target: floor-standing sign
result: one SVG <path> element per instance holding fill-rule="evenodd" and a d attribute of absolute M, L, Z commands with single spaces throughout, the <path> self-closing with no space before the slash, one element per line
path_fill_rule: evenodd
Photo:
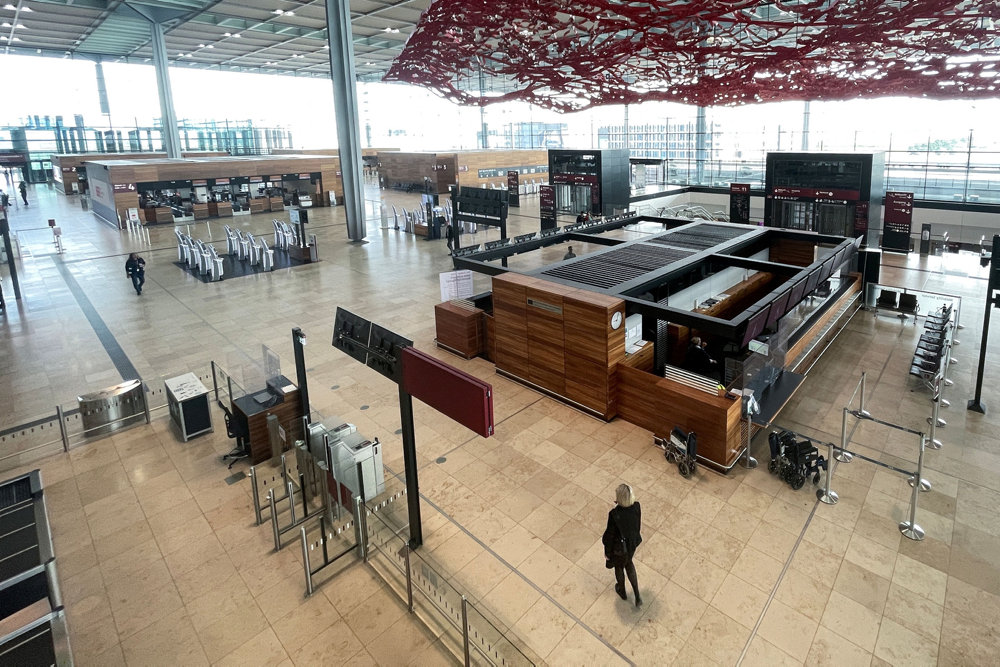
<path fill-rule="evenodd" d="M 884 224 L 881 247 L 885 250 L 906 253 L 910 253 L 913 201 L 914 193 L 898 192 L 887 192 L 885 196 L 885 203 Z"/>
<path fill-rule="evenodd" d="M 539 188 L 540 224 L 540 229 L 543 231 L 557 228 L 557 215 L 555 201 L 555 187 L 552 185 L 541 185 Z"/>
<path fill-rule="evenodd" d="M 403 452 L 409 516 L 410 548 L 422 545 L 422 526 L 420 513 L 418 475 L 412 401 L 413 396 L 484 437 L 494 434 L 492 385 L 412 348 L 412 341 L 341 308 L 337 308 L 332 345 L 398 384 Z"/>
<path fill-rule="evenodd" d="M 750 184 L 740 183 L 730 183 L 730 203 L 729 222 L 733 223 L 750 224 Z"/>
<path fill-rule="evenodd" d="M 519 170 L 507 170 L 508 203 L 509 207 L 519 207 Z"/>

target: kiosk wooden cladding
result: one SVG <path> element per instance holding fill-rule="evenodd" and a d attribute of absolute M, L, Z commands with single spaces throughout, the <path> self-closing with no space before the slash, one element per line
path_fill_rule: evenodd
<path fill-rule="evenodd" d="M 158 159 L 166 159 L 166 153 L 160 152 L 146 152 L 142 153 L 99 153 L 57 154 L 51 156 L 54 179 L 56 189 L 67 195 L 74 194 L 72 185 L 79 182 L 77 168 L 90 161 Z M 191 151 L 182 153 L 183 157 L 197 158 L 202 157 L 219 157 L 228 156 L 229 153 L 221 151 Z"/>
<path fill-rule="evenodd" d="M 653 432 L 657 436 L 667 438 L 674 425 L 697 434 L 698 454 L 722 467 L 728 467 L 738 458 L 742 442 L 741 433 L 741 401 L 709 394 L 669 379 L 619 364 L 617 371 L 618 413 L 620 417 Z"/>
<path fill-rule="evenodd" d="M 520 274 L 508 273 L 493 277 L 493 320 L 495 332 L 495 362 L 498 369 L 572 401 L 608 420 L 615 415 L 615 368 L 624 358 L 624 327 L 612 328 L 611 321 L 614 312 L 624 314 L 624 302 L 620 299 L 573 288 Z"/>
<path fill-rule="evenodd" d="M 157 182 L 240 177 L 267 176 L 281 174 L 320 173 L 320 182 L 316 186 L 317 193 L 314 197 L 313 206 L 325 206 L 327 202 L 326 193 L 340 187 L 339 160 L 336 156 L 307 156 L 291 155 L 281 156 L 199 158 L 188 158 L 173 160 L 144 159 L 140 160 L 94 160 L 87 162 L 88 168 L 99 165 L 107 170 L 106 176 L 112 185 L 122 185 Z M 138 208 L 138 192 L 134 190 L 114 192 L 115 207 L 120 217 L 130 208 Z M 270 202 L 264 209 L 270 209 Z"/>
<path fill-rule="evenodd" d="M 394 187 L 399 184 L 422 187 L 425 176 L 436 185 L 438 194 L 447 194 L 448 186 L 457 184 L 473 187 L 492 184 L 498 186 L 507 184 L 507 169 L 548 167 L 548 150 L 486 150 L 436 153 L 410 153 L 394 151 L 379 152 L 380 171 L 387 187 Z M 522 182 L 535 178 L 548 179 L 547 170 L 522 175 Z"/>

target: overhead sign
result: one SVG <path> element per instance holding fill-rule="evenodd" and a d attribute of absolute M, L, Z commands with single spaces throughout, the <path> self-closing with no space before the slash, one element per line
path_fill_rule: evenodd
<path fill-rule="evenodd" d="M 402 349 L 402 390 L 485 438 L 494 434 L 494 425 L 492 386 L 476 377 L 455 368 L 412 347 Z"/>
<path fill-rule="evenodd" d="M 801 187 L 785 187 L 781 186 L 772 188 L 769 195 L 775 199 L 796 199 L 800 198 L 809 199 L 829 199 L 843 201 L 859 201 L 861 197 L 860 192 L 856 190 L 834 189 L 821 189 Z"/>
<path fill-rule="evenodd" d="M 735 223 L 750 224 L 750 184 L 740 183 L 730 183 L 730 222 Z"/>
<path fill-rule="evenodd" d="M 912 228 L 913 193 L 903 192 L 886 192 L 885 199 L 884 226 L 881 247 L 886 250 L 908 253 L 910 249 Z"/>
<path fill-rule="evenodd" d="M 117 183 L 113 185 L 113 191 L 117 193 L 120 192 L 132 192 L 136 191 L 136 184 L 132 183 L 120 184 Z"/>
<path fill-rule="evenodd" d="M 229 185 L 230 183 L 230 179 L 228 178 L 216 178 L 218 179 L 214 179 L 214 184 L 217 186 L 222 186 Z"/>

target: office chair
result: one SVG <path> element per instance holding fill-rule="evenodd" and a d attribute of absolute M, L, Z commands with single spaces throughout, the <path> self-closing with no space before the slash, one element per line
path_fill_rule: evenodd
<path fill-rule="evenodd" d="M 919 309 L 919 305 L 915 294 L 904 293 L 899 295 L 899 302 L 900 318 L 904 320 L 907 318 L 907 314 L 910 314 L 914 316 L 914 322 L 916 322 L 916 316 Z"/>
<path fill-rule="evenodd" d="M 224 412 L 224 419 L 226 427 L 227 436 L 236 440 L 236 447 L 228 453 L 220 457 L 223 462 L 230 460 L 228 469 L 232 468 L 236 461 L 250 457 L 250 452 L 248 438 L 241 427 L 233 417 L 228 408 L 221 406 Z"/>

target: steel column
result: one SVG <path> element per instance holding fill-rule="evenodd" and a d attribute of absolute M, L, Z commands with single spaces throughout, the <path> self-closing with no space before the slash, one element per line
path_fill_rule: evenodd
<path fill-rule="evenodd" d="M 353 241 L 363 241 L 366 234 L 362 169 L 361 142 L 356 85 L 356 75 L 349 0 L 325 0 L 331 74 L 333 83 L 335 116 L 348 236 Z"/>
<path fill-rule="evenodd" d="M 164 37 L 164 28 L 162 23 L 150 22 L 152 60 L 156 76 L 158 96 L 161 110 L 161 129 L 165 151 L 168 158 L 175 159 L 181 157 L 180 139 L 169 76 L 167 52 Z"/>

